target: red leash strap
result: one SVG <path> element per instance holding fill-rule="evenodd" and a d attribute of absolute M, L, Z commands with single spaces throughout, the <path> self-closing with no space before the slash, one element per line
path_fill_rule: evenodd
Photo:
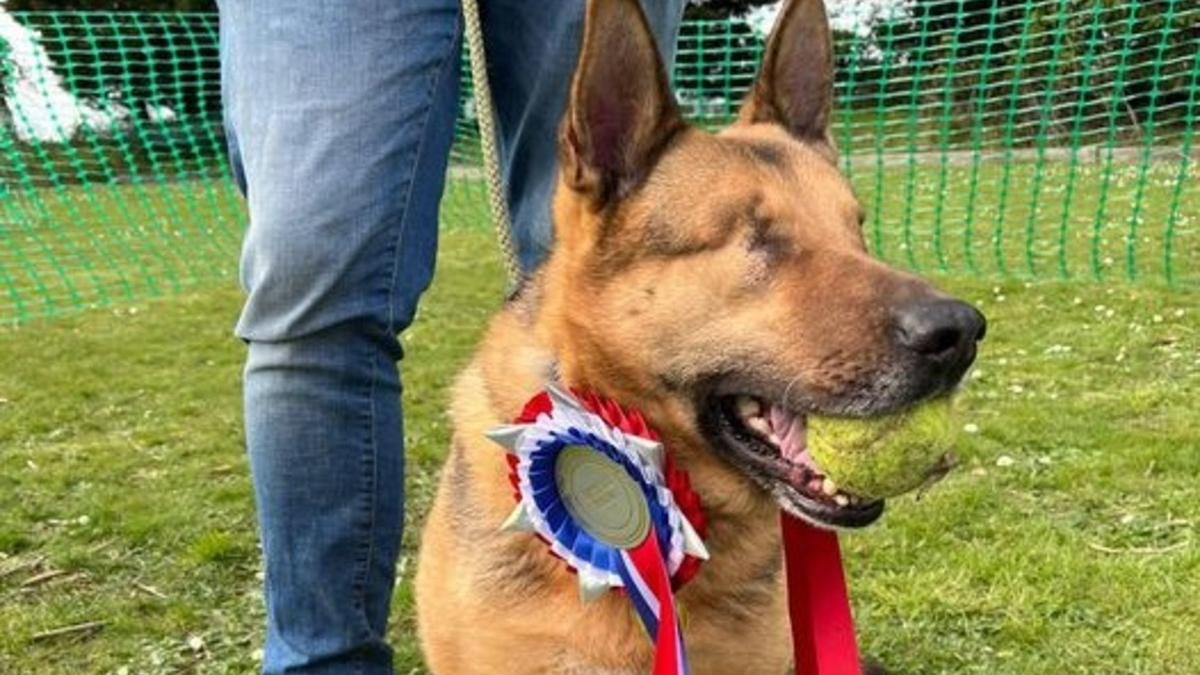
<path fill-rule="evenodd" d="M 816 528 L 786 513 L 781 513 L 781 523 L 787 579 L 789 613 L 793 636 L 795 675 L 861 675 L 861 668 L 837 534 L 831 531 Z"/>

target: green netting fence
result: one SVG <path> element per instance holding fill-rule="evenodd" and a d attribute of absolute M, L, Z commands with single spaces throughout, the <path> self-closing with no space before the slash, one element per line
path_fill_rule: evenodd
<path fill-rule="evenodd" d="M 913 270 L 974 276 L 1136 282 L 1193 288 L 1200 283 L 1200 196 L 1195 175 L 1197 116 L 1200 111 L 1200 0 L 1121 2 L 1110 0 L 925 0 L 913 9 L 838 30 L 835 133 L 843 164 L 868 212 L 867 237 L 877 256 Z M 216 16 L 209 14 L 86 13 L 0 13 L 4 108 L 0 112 L 0 325 L 138 300 L 191 287 L 234 283 L 244 213 L 227 177 L 220 116 Z M 673 78 L 680 103 L 697 123 L 716 128 L 730 120 L 757 67 L 763 41 L 750 21 L 733 20 L 685 22 Z M 469 79 L 466 74 L 442 224 L 446 229 L 489 227 Z"/>

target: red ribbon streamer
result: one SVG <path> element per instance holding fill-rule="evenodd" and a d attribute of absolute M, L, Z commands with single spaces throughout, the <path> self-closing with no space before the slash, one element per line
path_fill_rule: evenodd
<path fill-rule="evenodd" d="M 793 636 L 795 675 L 862 675 L 837 533 L 817 528 L 789 514 L 781 513 L 781 522 L 787 579 L 789 613 Z"/>
<path fill-rule="evenodd" d="M 653 670 L 652 675 L 681 675 L 689 672 L 674 601 L 670 578 L 656 537 L 652 531 L 644 542 L 625 553 L 659 605 Z M 632 596 L 639 590 L 626 586 L 626 592 Z"/>

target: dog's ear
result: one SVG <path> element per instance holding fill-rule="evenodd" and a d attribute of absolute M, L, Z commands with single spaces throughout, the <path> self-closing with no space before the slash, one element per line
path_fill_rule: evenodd
<path fill-rule="evenodd" d="M 651 31 L 637 0 L 593 0 L 588 4 L 583 41 L 559 138 L 561 171 L 568 186 L 591 197 L 600 207 L 640 183 L 672 136 L 685 125 L 670 90 L 668 80 Z"/>
<path fill-rule="evenodd" d="M 822 0 L 790 0 L 782 10 L 768 40 L 759 74 L 739 113 L 739 121 L 745 123 L 779 123 L 798 139 L 815 145 L 828 156 L 836 158 L 830 127 L 833 96 L 833 48 L 828 19 Z"/>

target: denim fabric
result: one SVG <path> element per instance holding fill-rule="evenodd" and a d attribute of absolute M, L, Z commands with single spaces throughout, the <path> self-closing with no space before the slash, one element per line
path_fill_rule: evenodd
<path fill-rule="evenodd" d="M 245 195 L 250 219 L 240 269 L 247 300 L 235 332 L 248 343 L 244 380 L 245 424 L 264 557 L 267 624 L 263 669 L 264 673 L 392 673 L 387 621 L 403 519 L 403 437 L 398 334 L 409 324 L 432 275 L 437 241 L 437 216 L 457 107 L 461 33 L 460 0 L 220 0 L 222 72 L 227 132 L 234 176 Z M 565 0 L 552 5 L 528 0 L 481 0 L 520 262 L 528 271 L 544 257 L 550 243 L 549 196 L 554 182 L 555 138 L 578 49 L 584 0 Z M 662 44 L 672 45 L 684 0 L 646 0 Z"/>

